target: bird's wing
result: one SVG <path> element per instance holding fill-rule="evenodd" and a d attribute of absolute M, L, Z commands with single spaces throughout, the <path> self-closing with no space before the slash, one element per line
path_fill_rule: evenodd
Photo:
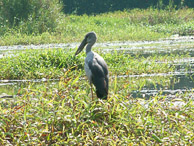
<path fill-rule="evenodd" d="M 104 72 L 105 76 L 109 75 L 108 74 L 108 68 L 106 63 L 103 58 L 96 58 L 97 63 L 101 66 Z"/>
<path fill-rule="evenodd" d="M 98 77 L 104 77 L 108 75 L 108 72 L 107 65 L 103 59 L 98 57 L 99 58 L 95 57 L 94 56 L 93 60 L 92 60 L 88 62 L 88 66 L 91 71 L 93 76 Z"/>
<path fill-rule="evenodd" d="M 107 99 L 108 91 L 108 71 L 107 66 L 104 60 L 102 59 L 101 61 L 100 59 L 96 57 L 97 58 L 92 58 L 94 59 L 88 62 L 88 66 L 91 71 L 92 75 L 91 78 L 92 82 L 96 88 L 96 93 L 98 97 L 98 98 L 102 98 Z"/>

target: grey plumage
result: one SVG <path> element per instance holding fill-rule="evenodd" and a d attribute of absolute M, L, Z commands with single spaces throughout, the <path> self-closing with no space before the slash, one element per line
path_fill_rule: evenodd
<path fill-rule="evenodd" d="M 86 74 L 90 82 L 90 84 L 93 83 L 96 88 L 96 93 L 98 98 L 105 99 L 107 99 L 108 93 L 108 68 L 106 63 L 102 57 L 96 53 L 92 51 L 91 50 L 92 46 L 93 46 L 97 39 L 96 34 L 93 32 L 89 32 L 85 37 L 75 54 L 76 55 L 80 53 L 82 51 L 86 44 L 87 44 L 86 49 L 86 53 L 85 64 L 84 66 Z"/>

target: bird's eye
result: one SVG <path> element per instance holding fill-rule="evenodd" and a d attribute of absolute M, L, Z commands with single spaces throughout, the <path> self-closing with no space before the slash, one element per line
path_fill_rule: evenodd
<path fill-rule="evenodd" d="M 92 39 L 91 38 L 90 36 L 88 37 L 87 38 L 88 41 Z"/>

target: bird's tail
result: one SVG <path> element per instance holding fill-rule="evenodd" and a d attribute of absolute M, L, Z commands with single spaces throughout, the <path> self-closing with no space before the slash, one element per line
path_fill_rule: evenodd
<path fill-rule="evenodd" d="M 98 98 L 103 99 L 107 99 L 108 93 L 108 78 L 101 78 L 97 80 L 94 82 L 94 84 L 96 88 L 96 93 Z"/>
<path fill-rule="evenodd" d="M 98 98 L 103 99 L 107 99 L 108 94 L 106 93 L 102 93 L 100 90 L 96 89 L 96 93 Z"/>

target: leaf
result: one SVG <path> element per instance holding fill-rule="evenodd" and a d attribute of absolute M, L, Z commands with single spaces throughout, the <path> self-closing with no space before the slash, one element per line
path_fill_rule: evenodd
<path fill-rule="evenodd" d="M 152 138 L 157 141 L 157 142 L 162 143 L 162 141 L 157 135 L 153 134 L 152 133 Z"/>
<path fill-rule="evenodd" d="M 115 76 L 114 87 L 114 91 L 116 95 L 117 85 L 117 76 Z"/>
<path fill-rule="evenodd" d="M 79 74 L 72 83 L 72 86 L 78 81 L 81 74 L 81 71 Z"/>

